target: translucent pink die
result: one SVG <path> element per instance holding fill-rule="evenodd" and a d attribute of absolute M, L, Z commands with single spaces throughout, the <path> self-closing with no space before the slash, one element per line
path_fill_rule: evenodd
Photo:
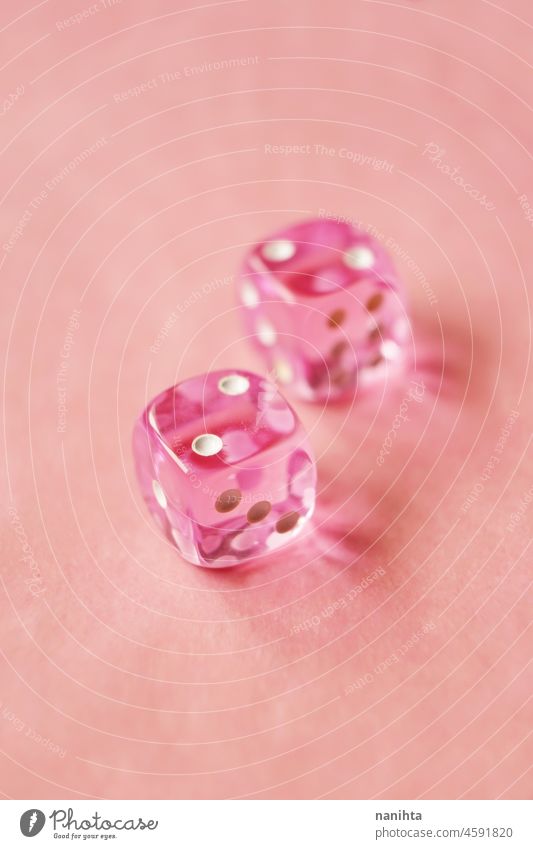
<path fill-rule="evenodd" d="M 273 376 L 305 399 L 319 401 L 339 399 L 392 376 L 401 368 L 409 329 L 403 288 L 388 254 L 377 240 L 348 224 L 325 219 L 318 219 L 301 223 L 281 231 L 258 243 L 247 255 L 239 282 L 240 294 L 247 329 L 254 344 L 262 353 Z"/>
<path fill-rule="evenodd" d="M 209 567 L 224 567 L 267 553 L 293 540 L 311 516 L 314 508 L 316 475 L 314 462 L 304 430 L 296 415 L 272 382 L 248 372 L 236 370 L 215 372 L 186 380 L 158 395 L 149 405 L 136 424 L 133 437 L 133 448 L 136 470 L 144 498 L 161 528 L 187 561 Z"/>

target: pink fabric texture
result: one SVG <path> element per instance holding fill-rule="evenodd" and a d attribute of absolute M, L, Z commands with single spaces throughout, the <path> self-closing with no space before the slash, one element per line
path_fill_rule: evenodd
<path fill-rule="evenodd" d="M 0 315 L 3 357 L 0 792 L 14 798 L 493 798 L 531 795 L 530 684 L 531 440 L 530 306 L 533 187 L 531 163 L 531 4 L 525 0 L 452 2 L 441 0 L 332 0 L 328 3 L 246 0 L 134 3 L 7 0 L 0 7 L 1 96 Z M 317 503 L 311 533 L 256 563 L 231 570 L 204 570 L 186 563 L 151 521 L 138 490 L 131 453 L 132 425 L 153 396 L 192 375 L 236 367 L 265 374 L 264 362 L 245 337 L 236 283 L 244 256 L 259 239 L 306 217 L 354 223 L 388 250 L 408 293 L 413 337 L 413 361 L 403 381 L 329 409 L 290 398 L 309 435 L 318 462 Z"/>

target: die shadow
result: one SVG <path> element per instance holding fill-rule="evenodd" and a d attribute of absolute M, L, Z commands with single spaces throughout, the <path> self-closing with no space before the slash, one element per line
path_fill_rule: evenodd
<path fill-rule="evenodd" d="M 387 559 L 390 551 L 389 537 L 398 518 L 412 501 L 418 486 L 417 477 L 409 474 L 409 465 L 417 462 L 417 451 L 422 436 L 436 443 L 447 436 L 445 412 L 454 417 L 461 406 L 465 411 L 490 390 L 490 367 L 486 340 L 473 337 L 468 326 L 447 318 L 445 332 L 435 334 L 435 328 L 416 321 L 413 332 L 417 349 L 410 352 L 405 374 L 391 382 L 385 389 L 355 397 L 352 405 L 332 404 L 316 412 L 321 422 L 321 438 L 330 446 L 318 461 L 318 496 L 314 517 L 300 538 L 287 547 L 234 568 L 222 569 L 212 573 L 222 587 L 238 589 L 257 584 L 259 571 L 262 580 L 287 579 L 305 569 L 311 582 L 324 580 L 324 573 L 341 572 L 365 574 Z M 377 470 L 376 459 L 412 383 L 424 386 L 423 403 L 411 402 L 409 409 L 409 425 L 401 428 L 390 458 Z M 369 434 L 364 434 L 369 422 L 373 423 Z"/>
<path fill-rule="evenodd" d="M 318 464 L 319 495 L 314 520 L 316 548 L 322 552 L 321 563 L 324 568 L 374 568 L 387 554 L 390 548 L 387 538 L 390 530 L 405 508 L 412 503 L 419 485 L 418 476 L 409 473 L 410 464 L 417 464 L 417 453 L 425 459 L 429 453 L 421 445 L 429 440 L 434 455 L 440 441 L 444 442 L 448 435 L 448 420 L 457 418 L 459 410 L 465 417 L 478 401 L 491 393 L 490 350 L 486 339 L 471 335 L 469 326 L 447 319 L 444 334 L 438 336 L 419 321 L 415 327 L 416 351 L 410 353 L 405 374 L 390 384 L 384 392 L 369 393 L 355 400 L 349 414 L 347 425 L 335 432 L 335 427 L 346 415 L 337 404 L 326 412 L 332 431 L 331 442 L 335 450 L 326 452 Z M 390 455 L 379 469 L 376 462 L 402 406 L 409 402 L 408 387 L 415 383 L 424 387 L 422 402 L 408 404 L 409 424 L 399 428 Z M 339 458 L 350 457 L 339 474 Z M 367 422 L 372 422 L 371 434 L 362 433 Z"/>

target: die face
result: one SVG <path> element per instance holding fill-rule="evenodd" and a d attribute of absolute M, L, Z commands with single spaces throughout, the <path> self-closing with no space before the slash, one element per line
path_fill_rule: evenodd
<path fill-rule="evenodd" d="M 184 381 L 157 396 L 142 414 L 134 429 L 133 448 L 136 470 L 145 501 L 162 529 L 188 561 L 212 567 L 228 566 L 266 553 L 285 544 L 297 536 L 313 512 L 316 476 L 314 463 L 304 430 L 296 415 L 273 383 L 245 370 L 214 372 Z"/>
<path fill-rule="evenodd" d="M 319 219 L 292 226 L 256 245 L 246 257 L 240 280 L 240 294 L 247 330 L 253 343 L 261 353 L 280 384 L 288 386 L 303 398 L 316 401 L 333 400 L 353 394 L 356 389 L 385 379 L 401 367 L 409 326 L 406 314 L 404 292 L 389 256 L 378 241 L 348 224 Z"/>

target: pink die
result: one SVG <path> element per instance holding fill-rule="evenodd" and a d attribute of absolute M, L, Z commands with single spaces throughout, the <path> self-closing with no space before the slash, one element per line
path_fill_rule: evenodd
<path fill-rule="evenodd" d="M 214 372 L 186 380 L 158 395 L 143 412 L 134 429 L 133 448 L 136 470 L 144 498 L 165 534 L 177 547 L 184 558 L 193 563 L 211 567 L 229 566 L 280 547 L 298 535 L 314 510 L 316 476 L 314 463 L 304 430 L 295 413 L 272 382 L 246 371 L 232 370 Z"/>
<path fill-rule="evenodd" d="M 247 329 L 254 343 L 264 356 L 273 376 L 305 399 L 318 401 L 335 400 L 352 394 L 358 389 L 389 377 L 400 368 L 409 331 L 403 288 L 388 254 L 377 240 L 348 224 L 325 219 L 315 219 L 287 228 L 258 243 L 247 255 L 239 284 Z"/>

